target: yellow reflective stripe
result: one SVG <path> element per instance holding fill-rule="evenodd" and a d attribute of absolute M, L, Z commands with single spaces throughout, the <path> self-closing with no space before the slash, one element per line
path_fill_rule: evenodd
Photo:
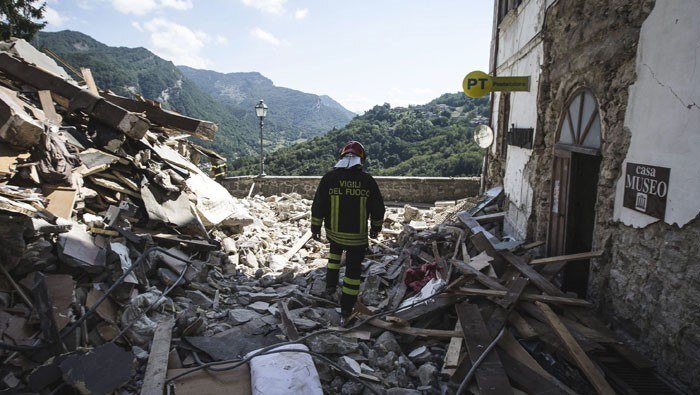
<path fill-rule="evenodd" d="M 336 243 L 347 246 L 353 246 L 353 247 L 357 246 L 357 247 L 361 246 L 365 246 L 369 243 L 366 240 L 362 241 L 349 241 L 338 239 L 336 239 L 328 235 L 328 239 Z"/>
<path fill-rule="evenodd" d="M 333 230 L 326 229 L 326 233 L 327 237 L 331 237 L 333 238 L 351 241 L 366 241 L 367 239 L 367 234 L 347 234 L 331 231 Z"/>
<path fill-rule="evenodd" d="M 337 195 L 331 196 L 331 230 L 337 231 L 338 227 L 339 213 L 339 195 Z"/>
<path fill-rule="evenodd" d="M 334 263 L 328 262 L 327 267 L 329 269 L 337 270 L 340 269 L 341 266 L 340 263 Z"/>
<path fill-rule="evenodd" d="M 360 227 L 359 229 L 360 233 L 367 233 L 367 214 L 366 209 L 367 201 L 367 197 L 361 197 L 360 200 Z"/>
<path fill-rule="evenodd" d="M 320 226 L 322 223 L 322 219 L 317 217 L 312 217 L 311 219 L 311 223 L 312 225 L 316 225 Z"/>
<path fill-rule="evenodd" d="M 353 279 L 346 277 L 344 277 L 343 280 L 343 284 L 356 285 L 360 286 L 359 285 L 361 284 L 361 280 L 359 279 Z"/>
<path fill-rule="evenodd" d="M 223 175 L 225 175 L 225 170 L 224 172 L 218 173 L 214 175 L 215 177 Z"/>
<path fill-rule="evenodd" d="M 329 253 L 328 258 L 340 261 L 341 257 L 341 254 L 339 254 Z"/>
<path fill-rule="evenodd" d="M 342 291 L 344 294 L 351 295 L 358 295 L 360 291 L 359 290 L 355 290 L 344 286 L 342 287 Z"/>

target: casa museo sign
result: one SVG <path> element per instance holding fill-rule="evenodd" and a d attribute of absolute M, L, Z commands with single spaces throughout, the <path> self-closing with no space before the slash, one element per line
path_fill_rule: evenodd
<path fill-rule="evenodd" d="M 659 219 L 664 220 L 666 208 L 667 197 L 669 186 L 670 168 L 631 163 L 627 163 L 625 178 L 623 204 L 624 207 L 634 210 Z"/>

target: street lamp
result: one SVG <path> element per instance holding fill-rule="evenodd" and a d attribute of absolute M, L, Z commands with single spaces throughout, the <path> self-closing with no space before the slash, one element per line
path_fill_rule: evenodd
<path fill-rule="evenodd" d="M 260 172 L 259 176 L 265 176 L 264 168 L 263 139 L 263 127 L 264 123 L 263 120 L 267 113 L 268 106 L 264 104 L 262 98 L 256 106 L 255 105 L 256 116 L 259 117 L 260 123 Z"/>

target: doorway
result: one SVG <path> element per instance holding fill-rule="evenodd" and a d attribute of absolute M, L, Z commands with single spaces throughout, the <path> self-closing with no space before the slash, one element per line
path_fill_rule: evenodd
<path fill-rule="evenodd" d="M 572 97 L 563 114 L 558 132 L 558 140 L 553 151 L 553 165 L 550 218 L 547 241 L 547 256 L 564 255 L 591 251 L 595 224 L 595 211 L 597 199 L 597 188 L 601 162 L 600 147 L 600 122 L 597 103 L 594 96 L 587 90 L 579 90 Z M 587 297 L 589 274 L 589 260 L 571 261 L 564 265 L 551 265 L 543 270 L 543 274 L 552 276 L 561 270 L 562 290 L 574 292 L 581 298 Z"/>

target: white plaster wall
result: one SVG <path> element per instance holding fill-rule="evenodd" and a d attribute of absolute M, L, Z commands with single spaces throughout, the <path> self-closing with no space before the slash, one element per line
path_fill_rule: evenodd
<path fill-rule="evenodd" d="M 529 175 L 524 172 L 533 150 L 512 146 L 508 146 L 507 160 L 504 181 L 504 190 L 510 202 L 505 221 L 505 232 L 510 235 L 519 239 L 526 239 L 527 222 L 532 210 L 532 188 L 528 181 Z M 511 97 L 509 123 L 508 128 L 513 123 L 516 127 L 529 128 L 535 128 L 535 135 L 540 131 L 536 131 L 537 122 L 537 94 L 544 48 L 540 41 L 533 49 L 526 53 L 516 62 L 508 64 L 505 68 L 499 69 L 499 75 L 518 75 L 531 77 L 530 92 L 512 92 Z"/>
<path fill-rule="evenodd" d="M 629 88 L 629 98 L 624 124 L 631 132 L 631 142 L 623 168 L 622 175 L 617 184 L 614 218 L 634 227 L 643 227 L 659 220 L 623 207 L 624 171 L 628 162 L 671 168 L 665 222 L 682 226 L 696 217 L 700 211 L 700 107 L 700 73 L 697 69 L 700 65 L 700 0 L 676 0 L 671 1 L 657 1 L 650 15 L 642 25 L 636 65 L 637 81 Z"/>
<path fill-rule="evenodd" d="M 541 30 L 544 17 L 544 4 L 545 0 L 526 0 L 516 9 L 511 11 L 501 22 L 499 26 L 499 35 L 498 60 L 499 64 L 506 62 L 538 34 Z"/>

